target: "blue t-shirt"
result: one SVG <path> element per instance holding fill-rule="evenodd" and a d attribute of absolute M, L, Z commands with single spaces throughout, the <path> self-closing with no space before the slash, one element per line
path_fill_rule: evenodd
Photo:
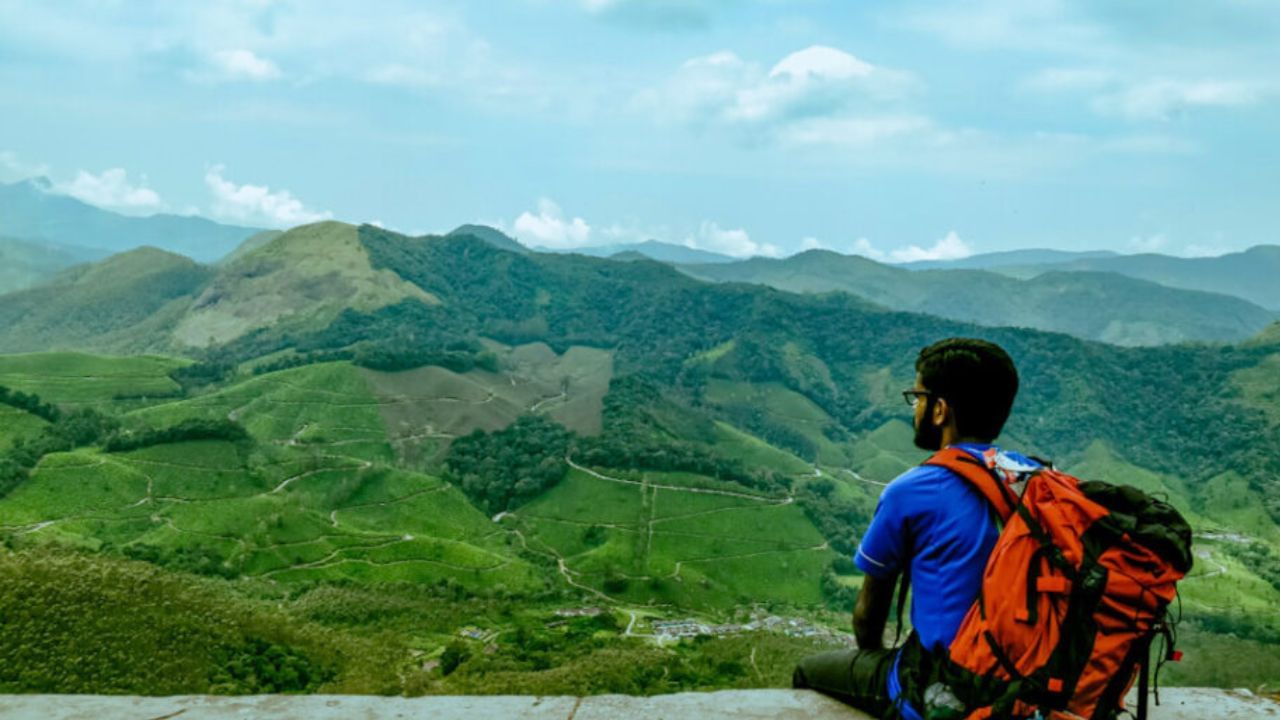
<path fill-rule="evenodd" d="M 877 508 L 853 561 L 867 575 L 887 579 L 906 570 L 912 583 L 910 621 L 926 650 L 944 649 L 948 647 L 979 591 L 985 566 L 999 533 L 986 499 L 964 479 L 950 470 L 936 466 L 915 466 L 891 482 L 880 495 Z M 1018 453 L 1002 452 L 987 444 L 965 443 L 954 445 L 981 459 L 994 451 L 1001 467 L 1031 469 L 1039 465 Z M 896 700 L 901 691 L 896 664 L 889 677 L 889 697 Z M 919 716 L 904 702 L 903 714 L 911 720 Z"/>

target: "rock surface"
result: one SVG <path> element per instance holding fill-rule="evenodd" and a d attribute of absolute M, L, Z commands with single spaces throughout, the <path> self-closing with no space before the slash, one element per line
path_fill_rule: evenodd
<path fill-rule="evenodd" d="M 10 720 L 248 720 L 387 720 L 417 718 L 440 720 L 499 720 L 507 717 L 534 720 L 655 720 L 698 719 L 852 720 L 868 716 L 813 692 L 789 690 L 738 690 L 703 693 L 686 693 L 649 697 L 611 695 L 583 697 L 469 696 L 404 698 L 367 696 L 295 696 L 275 695 L 238 697 L 204 696 L 151 697 L 72 695 L 0 695 L 0 717 Z M 1151 705 L 1151 720 L 1280 720 L 1280 703 L 1242 691 L 1190 688 L 1162 689 L 1160 706 Z"/>

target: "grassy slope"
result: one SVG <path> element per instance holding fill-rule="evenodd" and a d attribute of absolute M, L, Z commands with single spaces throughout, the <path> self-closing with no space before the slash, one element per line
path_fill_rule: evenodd
<path fill-rule="evenodd" d="M 0 502 L 6 528 L 31 541 L 57 540 L 94 547 L 154 546 L 164 554 L 192 548 L 209 549 L 225 560 L 225 571 L 288 580 L 338 579 L 435 581 L 450 577 L 472 587 L 487 587 L 499 582 L 516 589 L 541 585 L 528 565 L 514 558 L 500 532 L 453 488 L 433 477 L 383 467 L 393 458 L 377 405 L 359 370 L 343 362 L 292 369 L 251 379 L 205 396 L 145 408 L 129 414 L 132 420 L 163 427 L 190 418 L 236 418 L 258 439 L 257 449 L 210 441 L 164 445 L 121 454 L 84 450 L 47 456 L 29 480 Z"/>
<path fill-rule="evenodd" d="M 269 577 L 282 581 L 348 578 L 367 581 L 410 580 L 428 583 L 450 578 L 477 589 L 501 582 L 512 588 L 532 588 L 540 584 L 527 564 L 515 559 L 492 524 L 469 505 L 457 490 L 432 477 L 396 470 L 368 468 L 351 458 L 314 459 L 298 452 L 280 451 L 274 462 L 244 458 L 240 449 L 225 443 L 206 441 L 159 446 L 117 455 L 85 451 L 47 456 L 28 481 L 0 502 L 6 528 L 27 543 L 61 542 L 99 549 L 151 546 L 163 555 L 194 549 L 214 551 L 226 573 Z"/>
<path fill-rule="evenodd" d="M 292 619 L 268 605 L 239 597 L 222 584 L 167 573 L 150 565 L 62 553 L 0 551 L 0 692 L 180 694 L 267 692 L 309 689 L 331 692 L 394 692 L 400 689 L 385 667 L 400 660 L 392 645 Z M 263 648 L 274 646 L 290 658 L 293 682 L 289 684 L 284 673 L 271 673 L 280 684 L 265 684 L 266 675 L 234 671 Z"/>
<path fill-rule="evenodd" d="M 285 370 L 251 378 L 213 393 L 186 400 L 146 408 L 130 413 L 132 417 L 158 427 L 174 424 L 186 418 L 231 419 L 241 423 L 255 438 L 278 446 L 311 450 L 319 454 L 355 457 L 369 461 L 388 461 L 393 457 L 379 409 L 379 402 L 370 391 L 359 369 L 347 363 L 326 363 Z"/>
<path fill-rule="evenodd" d="M 0 352 L 22 352 L 63 348 L 90 349 L 111 352 L 141 352 L 163 350 L 168 346 L 167 334 L 178 316 L 209 279 L 213 272 L 188 258 L 145 247 L 113 256 L 96 264 L 79 266 L 66 271 L 47 284 L 6 295 L 0 306 Z"/>
<path fill-rule="evenodd" d="M 722 421 L 716 421 L 715 426 L 716 440 L 714 444 L 716 451 L 726 456 L 740 460 L 750 469 L 771 469 L 786 474 L 811 474 L 812 466 L 791 453 L 779 449 L 756 437 Z"/>
<path fill-rule="evenodd" d="M 107 357 L 77 353 L 34 353 L 18 355 L 0 355 L 0 385 L 24 392 L 37 394 L 46 402 L 72 407 L 89 406 L 100 408 L 119 407 L 119 398 L 159 398 L 172 397 L 180 392 L 180 386 L 168 376 L 171 371 L 183 365 L 186 361 L 156 356 Z"/>
<path fill-rule="evenodd" d="M 43 419 L 12 407 L 0 404 L 0 453 L 11 447 L 14 441 L 30 439 L 39 434 L 42 428 L 49 424 Z"/>
<path fill-rule="evenodd" d="M 575 581 L 627 601 L 673 603 L 705 609 L 759 601 L 777 601 L 808 605 L 821 602 L 817 581 L 833 555 L 798 506 L 786 499 L 711 492 L 690 487 L 690 478 L 667 473 L 643 473 L 641 482 L 613 482 L 574 469 L 562 483 L 514 513 L 513 520 L 532 548 L 562 560 Z M 788 583 L 776 583 L 777 577 L 806 578 Z M 600 533 L 593 545 L 588 532 Z"/>
<path fill-rule="evenodd" d="M 226 342 L 257 328 L 287 325 L 297 328 L 320 329 L 347 307 L 366 312 L 410 297 L 431 303 L 438 302 L 433 296 L 385 271 L 373 269 L 354 227 L 333 221 L 300 226 L 243 253 L 218 268 L 217 275 L 174 329 L 174 337 L 179 346 L 200 347 Z"/>
<path fill-rule="evenodd" d="M 707 388 L 707 401 L 722 407 L 761 411 L 769 421 L 796 430 L 819 449 L 817 460 L 822 464 L 846 465 L 848 461 L 847 447 L 831 440 L 822 433 L 823 428 L 832 424 L 833 420 L 828 414 L 806 397 L 777 383 L 754 384 L 715 378 L 711 378 Z"/>

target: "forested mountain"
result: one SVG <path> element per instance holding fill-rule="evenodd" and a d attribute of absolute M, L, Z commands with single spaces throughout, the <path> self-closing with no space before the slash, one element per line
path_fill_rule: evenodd
<path fill-rule="evenodd" d="M 1280 462 L 1275 430 L 1255 402 L 1234 390 L 1236 373 L 1255 366 L 1274 351 L 1269 345 L 1212 347 L 1180 346 L 1125 349 L 1052 334 L 1006 328 L 985 329 L 929 316 L 885 311 L 847 294 L 797 295 L 751 285 L 705 285 L 656 263 L 618 263 L 574 256 L 516 255 L 468 238 L 420 240 L 365 226 L 358 232 L 375 268 L 391 271 L 440 300 L 439 306 L 407 301 L 367 313 L 347 312 L 328 328 L 304 338 L 258 335 L 251 342 L 231 343 L 222 351 L 242 358 L 300 341 L 308 348 L 332 351 L 358 344 L 409 357 L 426 342 L 461 347 L 468 341 L 486 337 L 511 344 L 541 341 L 560 351 L 576 344 L 613 349 L 619 374 L 642 373 L 666 387 L 683 388 L 696 399 L 717 376 L 752 383 L 778 383 L 817 404 L 840 426 L 831 432 L 866 432 L 901 414 L 893 390 L 911 378 L 910 362 L 918 349 L 939 337 L 961 333 L 995 338 L 1011 349 L 1026 377 L 1019 410 L 1009 432 L 1058 457 L 1083 452 L 1090 441 L 1101 439 L 1126 449 L 1145 465 L 1198 478 L 1225 467 L 1255 469 L 1257 483 L 1273 483 L 1261 469 Z"/>
<path fill-rule="evenodd" d="M 763 284 L 793 292 L 848 292 L 894 309 L 925 313 L 992 326 L 1013 326 L 1055 331 L 1121 345 L 1152 345 L 1190 340 L 1233 341 L 1251 337 L 1275 318 L 1272 312 L 1232 296 L 1174 289 L 1106 272 L 1051 272 L 1030 280 L 1020 280 L 981 270 L 904 270 L 857 256 L 847 256 L 815 249 L 785 259 L 755 258 L 735 263 L 681 267 L 687 274 L 707 280 Z"/>
<path fill-rule="evenodd" d="M 232 251 L 240 242 L 259 231 L 255 228 L 219 224 L 201 217 L 160 214 L 144 217 L 127 216 L 101 209 L 55 191 L 47 179 L 40 178 L 0 185 L 0 235 L 34 241 L 46 241 L 60 245 L 114 252 L 121 252 L 144 246 L 151 246 L 188 256 L 202 262 L 212 262 Z"/>
<path fill-rule="evenodd" d="M 5 627 L 8 666 L 33 668 L 20 678 L 0 673 L 0 687 L 14 691 L 333 692 L 648 691 L 784 683 L 793 658 L 819 647 L 806 638 L 748 634 L 663 650 L 643 643 L 631 629 L 693 613 L 727 623 L 775 612 L 842 627 L 858 583 L 847 560 L 885 482 L 919 460 L 899 390 L 911 384 L 918 349 L 944 336 L 980 336 L 1002 343 L 1018 363 L 1023 385 L 1002 443 L 1048 457 L 1083 476 L 1125 482 L 1162 494 L 1187 514 L 1197 532 L 1197 571 L 1183 586 L 1191 662 L 1171 672 L 1175 682 L 1258 684 L 1279 674 L 1280 532 L 1280 346 L 1273 327 L 1238 345 L 1122 347 L 1027 329 L 989 327 L 885 308 L 847 293 L 795 294 L 756 284 L 702 282 L 661 263 L 508 251 L 473 235 L 409 237 L 374 227 L 324 223 L 292 229 L 214 269 L 150 248 L 70 271 L 52 284 L 0 298 L 5 341 L 38 351 L 85 342 L 166 350 L 167 356 L 102 357 L 68 352 L 0 356 L 0 540 L 20 552 L 0 556 L 0 608 L 35 607 Z M 162 591 L 174 599 L 166 621 L 121 645 L 117 615 L 91 602 L 97 583 L 119 598 L 123 581 L 149 598 Z M 598 615 L 553 615 L 582 606 L 603 606 Z M 376 637 L 379 663 L 360 661 Z M 1243 659 L 1221 675 L 1222 657 Z"/>
<path fill-rule="evenodd" d="M 929 316 L 890 311 L 848 294 L 793 294 L 751 284 L 706 284 L 657 262 L 621 262 L 571 255 L 507 252 L 473 236 L 411 238 L 374 227 L 322 223 L 293 230 L 215 271 L 157 250 L 140 250 L 74 271 L 55 284 L 4 297 L 3 346 L 17 351 L 54 348 L 135 340 L 154 350 L 166 346 L 190 356 L 240 363 L 275 353 L 358 353 L 380 368 L 412 367 L 445 357 L 479 356 L 487 339 L 513 345 L 542 341 L 560 353 L 575 346 L 609 349 L 618 374 L 644 373 L 662 387 L 683 388 L 692 403 L 717 376 L 752 383 L 779 383 L 820 406 L 840 432 L 865 432 L 900 414 L 898 398 L 881 382 L 909 383 L 911 359 L 920 346 L 947 334 L 979 334 L 1002 339 L 1027 367 L 1025 426 L 1015 421 L 1009 431 L 1057 455 L 1083 452 L 1087 439 L 1099 437 L 1141 455 L 1142 462 L 1200 464 L 1206 459 L 1258 452 L 1258 437 L 1270 437 L 1247 399 L 1235 398 L 1232 376 L 1269 354 L 1267 342 L 1221 347 L 1156 347 L 1130 350 L 1026 330 L 981 327 Z M 820 252 L 794 259 L 828 267 L 834 263 Z M 916 277 L 930 273 L 899 271 L 852 258 L 876 270 Z M 1182 437 L 1181 427 L 1200 427 L 1196 437 Z M 1163 404 L 1171 400 L 1181 410 L 1174 417 Z"/>
<path fill-rule="evenodd" d="M 1280 284 L 1275 279 L 1280 276 L 1280 245 L 1258 245 L 1242 252 L 1230 253 L 1215 257 L 1182 258 L 1156 254 L 1121 255 L 1111 257 L 1091 258 L 1045 264 L 1011 265 L 1000 267 L 998 271 L 1016 277 L 1032 277 L 1051 271 L 1091 271 L 1116 273 L 1173 287 L 1232 295 L 1274 311 L 1280 309 Z"/>

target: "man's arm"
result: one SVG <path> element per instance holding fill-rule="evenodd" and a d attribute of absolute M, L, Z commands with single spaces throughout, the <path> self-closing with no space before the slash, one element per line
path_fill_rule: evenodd
<path fill-rule="evenodd" d="M 898 573 L 882 578 L 878 578 L 869 574 L 864 576 L 852 617 L 853 632 L 859 648 L 872 650 L 883 649 L 883 636 L 897 583 Z"/>

